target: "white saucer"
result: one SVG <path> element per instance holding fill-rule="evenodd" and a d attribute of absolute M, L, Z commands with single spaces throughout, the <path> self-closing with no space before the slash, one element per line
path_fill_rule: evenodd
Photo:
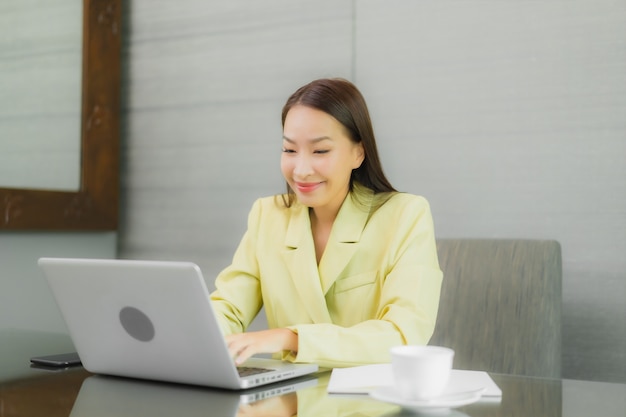
<path fill-rule="evenodd" d="M 416 400 L 406 399 L 400 396 L 395 387 L 391 386 L 384 386 L 370 392 L 370 396 L 375 399 L 381 401 L 395 404 L 400 406 L 405 409 L 416 411 L 428 409 L 445 408 L 453 408 L 474 403 L 480 399 L 484 388 L 475 389 L 464 391 L 452 391 L 448 390 L 440 396 L 426 400 Z"/>

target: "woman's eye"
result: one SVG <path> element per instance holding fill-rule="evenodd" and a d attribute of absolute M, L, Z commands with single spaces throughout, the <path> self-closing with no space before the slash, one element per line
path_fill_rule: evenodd
<path fill-rule="evenodd" d="M 317 154 L 325 154 L 329 152 L 329 150 L 315 150 L 314 153 Z"/>
<path fill-rule="evenodd" d="M 295 153 L 295 150 L 283 148 L 282 151 L 284 153 Z"/>

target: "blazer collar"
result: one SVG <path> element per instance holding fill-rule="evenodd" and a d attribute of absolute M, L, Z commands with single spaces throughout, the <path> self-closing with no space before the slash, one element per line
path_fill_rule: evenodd
<path fill-rule="evenodd" d="M 365 225 L 370 215 L 371 208 L 374 194 L 371 190 L 355 182 L 353 191 L 348 194 L 341 207 L 335 220 L 328 243 L 334 242 L 349 243 L 357 243 L 360 239 Z M 311 237 L 311 226 L 309 214 L 309 208 L 296 202 L 292 208 L 292 213 L 285 238 L 285 246 L 292 248 L 298 248 L 302 246 L 307 237 Z M 326 249 L 324 257 L 328 251 Z"/>
<path fill-rule="evenodd" d="M 354 189 L 347 197 L 342 205 L 335 221 L 319 266 L 316 264 L 315 253 L 308 207 L 301 205 L 296 202 L 292 208 L 292 215 L 290 219 L 285 238 L 285 259 L 296 287 L 304 304 L 307 308 L 314 322 L 330 322 L 327 309 L 319 306 L 325 306 L 325 295 L 352 258 L 356 250 L 366 223 L 369 218 L 373 196 L 373 192 L 355 183 Z"/>
<path fill-rule="evenodd" d="M 361 186 L 355 185 L 355 189 L 346 198 L 336 218 L 323 255 L 319 265 L 319 274 L 323 292 L 327 292 L 351 260 L 358 247 L 364 229 L 370 215 L 373 192 Z"/>

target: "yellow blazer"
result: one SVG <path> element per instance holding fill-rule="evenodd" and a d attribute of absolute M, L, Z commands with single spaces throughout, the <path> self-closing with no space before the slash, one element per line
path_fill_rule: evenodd
<path fill-rule="evenodd" d="M 442 277 L 438 262 L 432 219 L 428 203 L 423 197 L 402 193 L 394 193 L 385 201 L 364 187 L 357 185 L 344 201 L 333 226 L 324 253 L 318 266 L 316 259 L 308 208 L 298 203 L 289 208 L 284 207 L 279 197 L 268 197 L 257 200 L 250 211 L 247 229 L 230 265 L 218 275 L 211 298 L 223 331 L 227 334 L 244 331 L 264 305 L 269 328 L 289 328 L 298 333 L 299 339 L 298 353 L 284 352 L 282 358 L 296 362 L 312 362 L 326 368 L 390 362 L 389 347 L 403 344 L 426 344 L 433 333 L 438 308 Z"/>

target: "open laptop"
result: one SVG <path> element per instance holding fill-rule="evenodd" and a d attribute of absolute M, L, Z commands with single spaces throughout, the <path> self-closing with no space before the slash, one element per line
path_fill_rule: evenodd
<path fill-rule="evenodd" d="M 319 366 L 313 364 L 298 364 L 263 358 L 251 358 L 237 369 L 229 353 L 210 302 L 208 289 L 199 267 L 194 263 L 180 262 L 53 258 L 41 258 L 38 262 L 48 281 L 84 368 L 94 373 L 234 389 L 245 389 L 316 372 Z"/>
<path fill-rule="evenodd" d="M 270 398 L 289 394 L 301 390 L 317 386 L 317 377 L 305 376 L 243 391 L 221 390 L 202 387 L 123 378 L 100 375 L 95 375 L 85 379 L 74 403 L 70 417 L 90 417 L 98 415 L 115 416 L 119 415 L 139 417 L 144 416 L 156 417 L 161 416 L 209 416 L 232 417 L 240 415 L 245 411 L 252 415 L 251 409 L 265 407 L 263 403 Z"/>

